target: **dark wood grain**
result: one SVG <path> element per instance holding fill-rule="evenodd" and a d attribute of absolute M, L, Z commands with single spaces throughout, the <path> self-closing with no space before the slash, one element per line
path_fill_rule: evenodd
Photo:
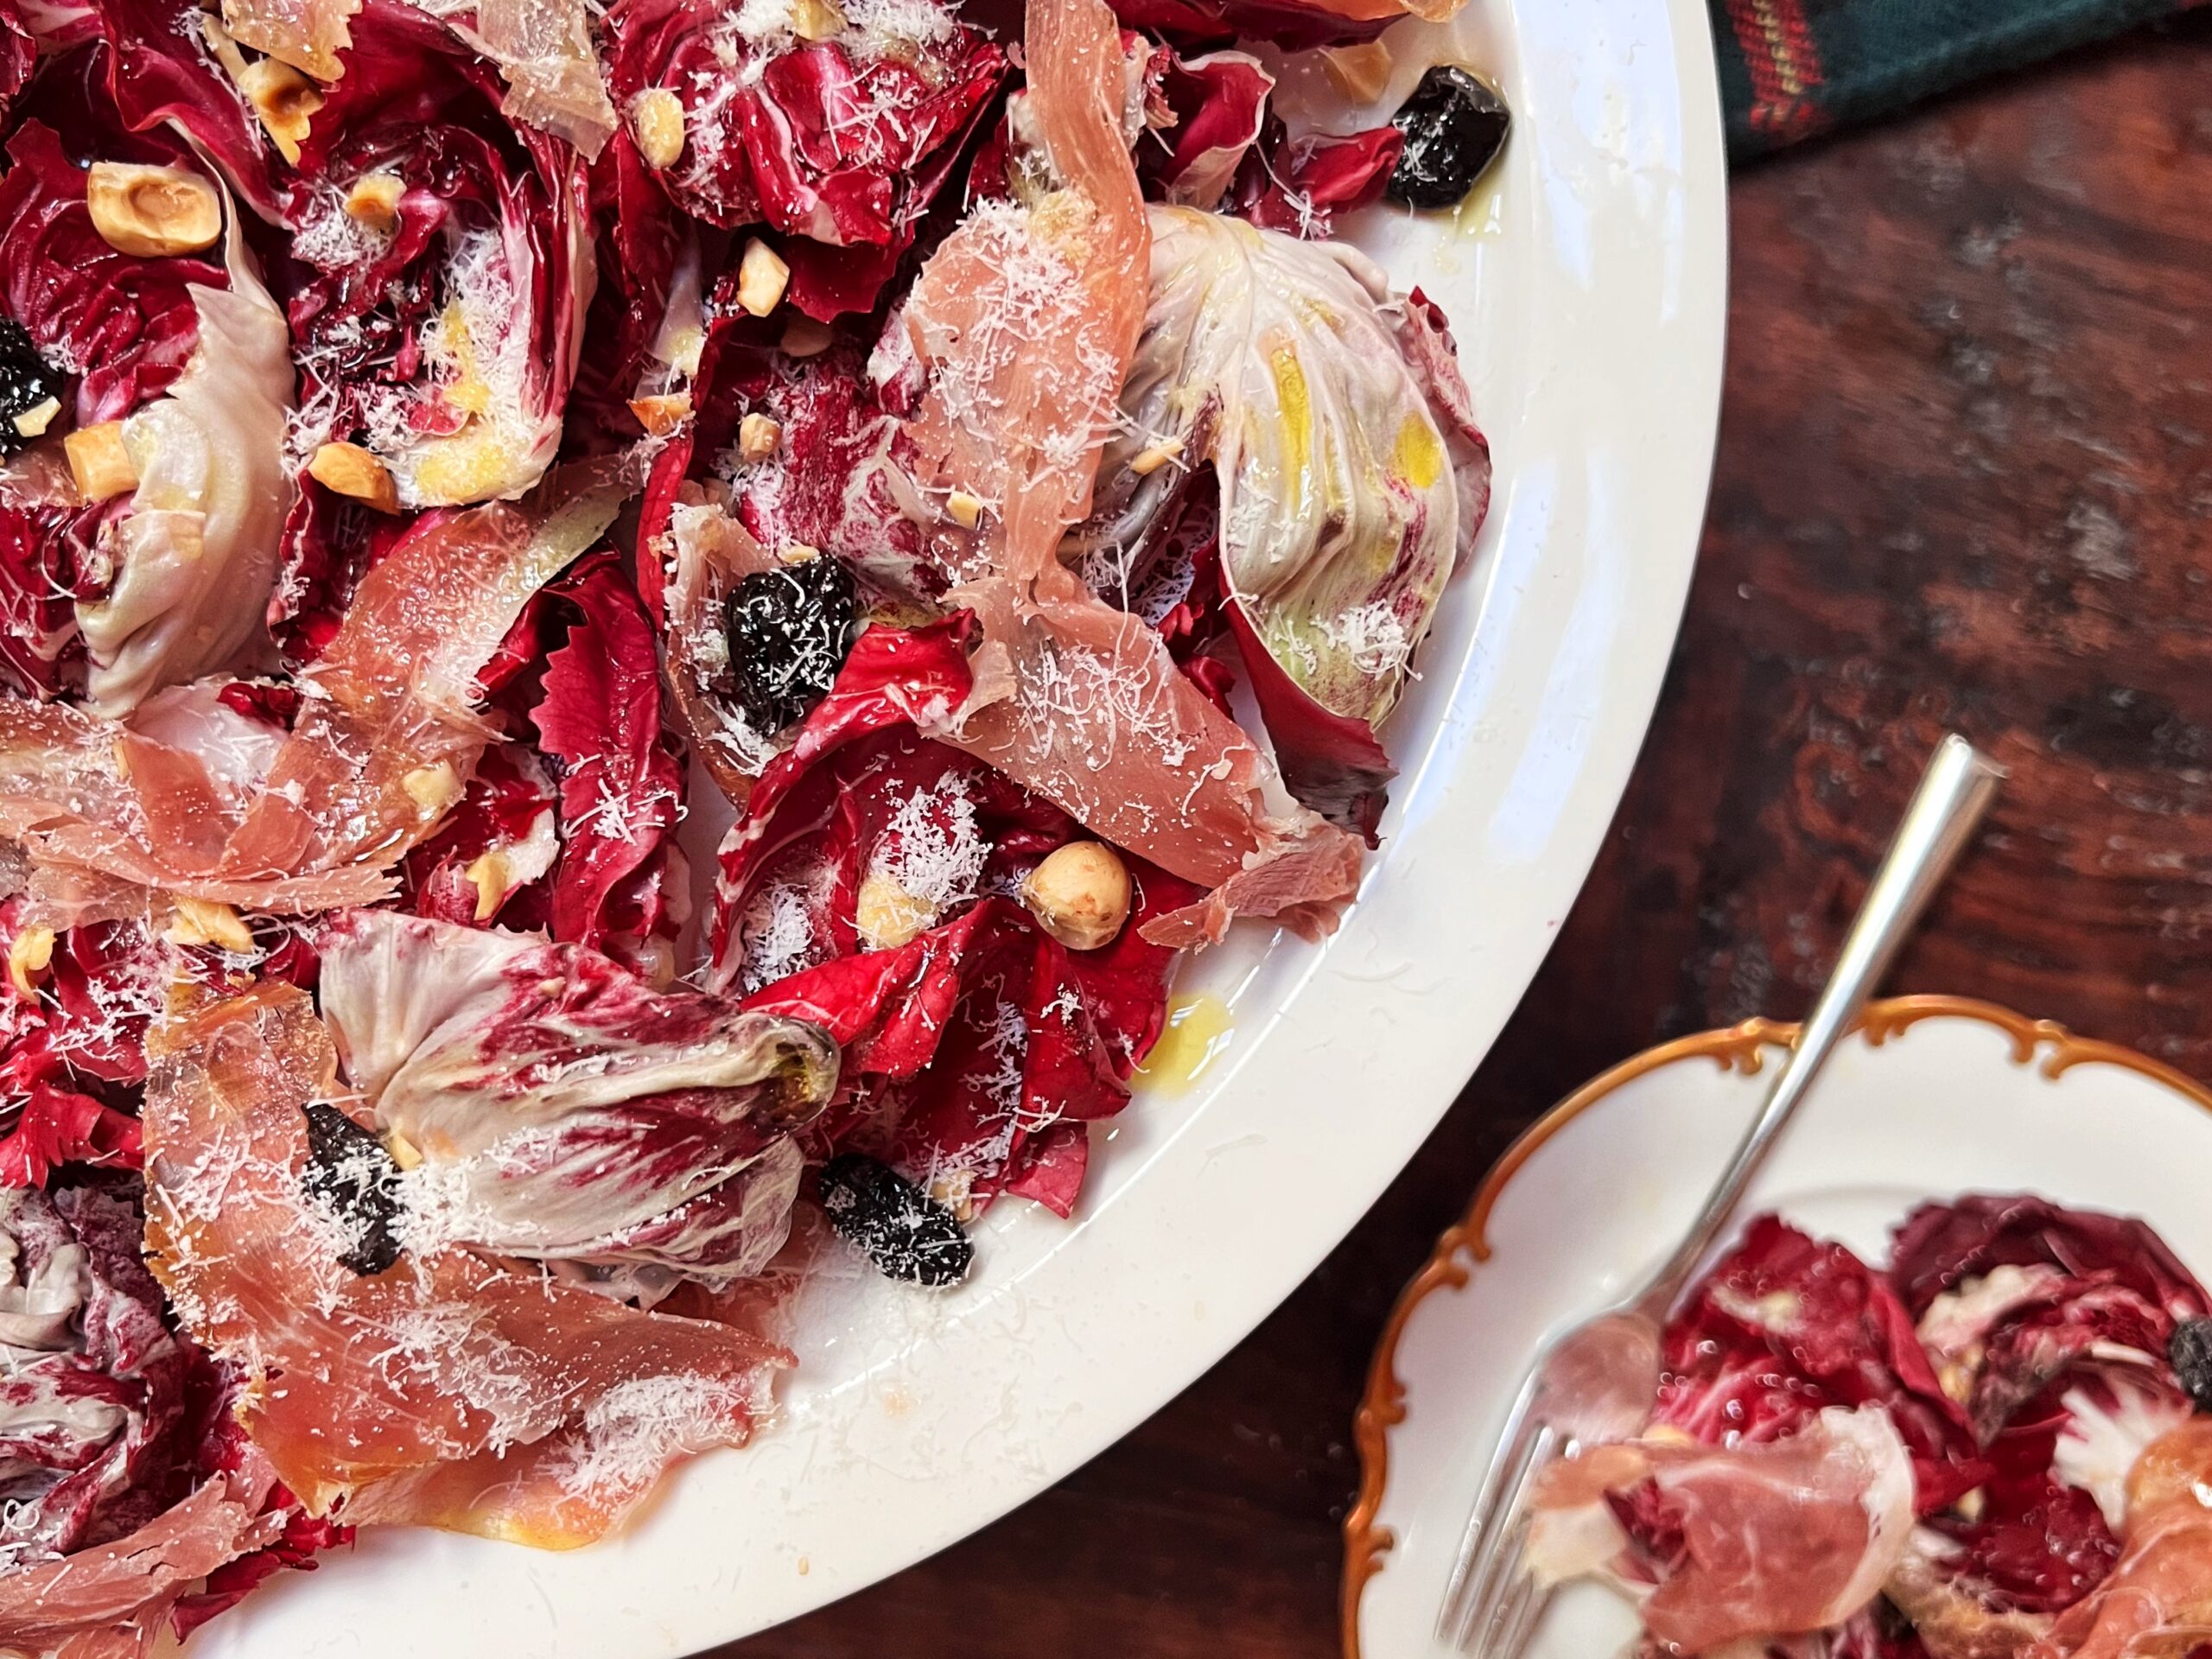
<path fill-rule="evenodd" d="M 1755 1014 L 1797 1015 L 1824 970 L 1922 760 L 1943 729 L 1961 728 L 2013 770 L 1993 828 L 1891 980 L 1894 988 L 1984 995 L 2212 1076 L 2212 19 L 2200 17 L 1765 166 L 1734 187 L 1730 357 L 1719 469 L 1701 565 L 1656 723 L 1594 875 L 1527 1001 L 1427 1147 L 1346 1243 L 1251 1339 L 1127 1440 L 1007 1520 L 888 1584 L 724 1652 L 733 1659 L 1321 1659 L 1335 1651 L 1339 1522 L 1357 1479 L 1348 1428 L 1371 1343 L 1399 1287 L 1514 1132 L 1580 1080 L 1656 1039 Z"/>

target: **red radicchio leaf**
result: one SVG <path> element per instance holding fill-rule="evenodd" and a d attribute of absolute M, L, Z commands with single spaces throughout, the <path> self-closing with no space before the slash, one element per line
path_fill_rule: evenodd
<path fill-rule="evenodd" d="M 681 244 L 677 212 L 644 162 L 626 126 L 617 130 L 588 172 L 588 195 L 594 226 L 597 282 L 583 330 L 593 348 L 582 355 L 569 403 L 563 454 L 598 454 L 637 442 L 644 429 L 629 406 L 662 326 Z"/>
<path fill-rule="evenodd" d="M 1397 772 L 1369 722 L 1326 709 L 1293 679 L 1260 639 L 1241 603 L 1230 596 L 1222 603 L 1287 786 L 1296 798 L 1332 821 L 1357 832 L 1370 849 L 1377 844 L 1376 827 L 1387 801 L 1387 785 Z"/>
<path fill-rule="evenodd" d="M 1257 225 L 1310 238 L 1324 238 L 1332 234 L 1335 213 L 1357 209 L 1379 200 L 1403 150 L 1403 135 L 1396 127 L 1387 124 L 1346 137 L 1312 136 L 1273 143 L 1268 168 L 1248 168 L 1239 184 L 1239 211 Z"/>
<path fill-rule="evenodd" d="M 138 1122 L 82 1094 L 42 1084 L 34 1084 L 13 1125 L 0 1140 L 0 1186 L 43 1187 L 56 1166 L 68 1161 L 135 1169 L 141 1166 L 142 1144 Z"/>
<path fill-rule="evenodd" d="M 1310 0 L 1114 0 L 1113 10 L 1122 23 L 1184 42 L 1223 42 L 1233 38 L 1265 40 L 1294 51 L 1320 45 L 1355 43 L 1370 40 L 1405 14 L 1401 8 L 1381 0 L 1348 0 L 1342 9 Z"/>
<path fill-rule="evenodd" d="M 289 1510 L 283 1535 L 276 1542 L 224 1564 L 207 1575 L 202 1591 L 180 1599 L 172 1610 L 172 1624 L 177 1638 L 181 1642 L 207 1621 L 234 1606 L 270 1578 L 288 1568 L 311 1572 L 317 1565 L 313 1557 L 321 1551 L 353 1543 L 354 1528 L 310 1516 L 297 1506 L 297 1499 L 279 1482 L 273 1489 L 267 1503 L 270 1510 Z"/>
<path fill-rule="evenodd" d="M 1137 150 L 1141 175 L 1167 201 L 1210 209 L 1217 206 L 1268 124 L 1268 99 L 1275 79 L 1248 53 L 1227 51 L 1192 57 L 1169 53 L 1159 80 L 1159 97 L 1174 122 L 1163 136 L 1167 148 L 1149 141 L 1141 141 Z"/>
<path fill-rule="evenodd" d="M 1955 1502 L 1988 1475 L 1965 1417 L 1942 1390 L 1904 1306 L 1886 1283 L 1843 1246 L 1815 1241 L 1770 1214 L 1751 1223 L 1738 1245 L 1715 1267 L 1669 1324 L 1663 1338 L 1664 1371 L 1653 1421 L 1681 1429 L 1703 1443 L 1776 1440 L 1798 1429 L 1827 1406 L 1880 1405 L 1887 1410 L 1912 1455 L 1917 1511 L 1930 1514 Z"/>
<path fill-rule="evenodd" d="M 1916 1209 L 1897 1230 L 1890 1274 L 1908 1309 L 1917 1319 L 1938 1295 L 1999 1266 L 2050 1267 L 2076 1279 L 2105 1274 L 2176 1320 L 2207 1316 L 2207 1291 L 2158 1235 L 2140 1220 L 2064 1209 L 2032 1195 L 1970 1195 Z"/>
<path fill-rule="evenodd" d="M 720 0 L 625 0 L 607 17 L 612 90 L 625 107 L 648 88 L 673 91 L 685 107 L 685 149 L 660 180 L 678 206 L 706 223 L 734 229 L 761 219 L 779 232 L 833 245 L 904 251 L 917 221 L 948 178 L 968 132 L 989 103 L 1007 70 L 1004 51 L 973 29 L 957 25 L 945 39 L 915 43 L 912 58 L 866 56 L 835 40 L 775 51 L 731 32 Z M 806 304 L 825 292 L 810 287 L 794 297 L 813 315 L 836 315 Z M 835 308 L 867 308 L 874 302 L 854 291 Z"/>
<path fill-rule="evenodd" d="M 402 866 L 401 904 L 417 914 L 464 925 L 499 925 L 524 930 L 543 925 L 549 903 L 543 878 L 554 856 L 556 795 L 544 769 L 518 744 L 505 743 L 487 749 L 465 790 L 434 836 L 410 852 Z M 502 858 L 484 871 L 486 885 L 480 886 L 473 872 L 480 857 L 495 851 Z"/>
<path fill-rule="evenodd" d="M 864 950 L 855 922 L 861 878 L 919 810 L 958 800 L 973 842 L 970 892 L 1004 893 L 1046 852 L 1078 833 L 1066 815 L 966 755 L 920 736 L 912 721 L 952 708 L 967 692 L 965 615 L 920 630 L 872 629 L 861 636 L 831 693 L 802 726 L 795 747 L 767 768 L 723 855 L 715 930 L 718 976 L 751 991 L 744 1004 L 818 1022 L 841 1042 L 853 1096 L 822 1133 L 832 1146 L 857 1141 L 975 1205 L 1010 1191 L 1067 1214 L 1080 1185 L 1089 1147 L 1081 1122 L 1116 1113 L 1128 1100 L 1127 1077 L 1160 1033 L 1173 953 L 1140 937 L 1144 920 L 1196 900 L 1198 888 L 1131 859 L 1136 904 L 1130 923 L 1103 949 L 1071 952 L 1038 929 L 1026 910 L 1001 896 L 950 901 L 950 916 L 900 946 Z M 779 882 L 800 899 L 798 972 L 775 973 L 751 961 L 746 930 L 753 895 L 776 897 Z"/>
<path fill-rule="evenodd" d="M 555 874 L 550 923 L 555 938 L 597 948 L 613 933 L 641 938 L 661 920 L 668 842 L 681 807 L 683 779 L 677 755 L 666 734 L 654 632 L 613 552 L 589 555 L 550 590 L 581 613 L 563 645 L 550 655 L 543 677 L 543 697 L 531 713 L 543 748 L 561 763 L 561 856 Z"/>

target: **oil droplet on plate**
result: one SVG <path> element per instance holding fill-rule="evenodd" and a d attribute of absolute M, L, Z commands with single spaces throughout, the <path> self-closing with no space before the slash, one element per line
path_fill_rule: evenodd
<path fill-rule="evenodd" d="M 1234 1035 L 1232 1012 L 1220 998 L 1207 992 L 1173 999 L 1160 1038 L 1135 1075 L 1135 1081 L 1154 1089 L 1177 1093 L 1192 1087 L 1228 1050 Z"/>

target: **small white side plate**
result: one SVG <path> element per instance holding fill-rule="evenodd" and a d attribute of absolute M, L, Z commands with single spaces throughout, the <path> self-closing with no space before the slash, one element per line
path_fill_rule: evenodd
<path fill-rule="evenodd" d="M 1434 1620 L 1480 1473 L 1529 1359 L 1548 1332 L 1595 1313 L 1654 1268 L 1686 1228 L 1753 1114 L 1793 1027 L 1755 1021 L 1648 1050 L 1585 1086 L 1531 1128 L 1494 1170 L 1468 1212 L 1408 1286 L 1378 1347 L 1355 1428 L 1364 1473 L 1359 1502 L 1346 1523 L 1345 1659 L 1427 1659 L 1449 1652 L 1433 1636 Z M 1916 997 L 1875 1004 L 1860 1032 L 1840 1046 L 1750 1198 L 1746 1217 L 1769 1209 L 1878 1263 L 1886 1260 L 1889 1230 L 1918 1201 L 1972 1192 L 2034 1191 L 2070 1205 L 2143 1217 L 2199 1271 L 2212 1270 L 2212 1212 L 2203 1203 L 2202 1171 L 2212 1165 L 2212 1091 L 2138 1053 L 1963 998 Z M 1637 1630 L 1627 1604 L 1597 1586 L 1573 1586 L 1550 1610 L 1531 1659 L 1592 1659 L 1624 1650 Z"/>

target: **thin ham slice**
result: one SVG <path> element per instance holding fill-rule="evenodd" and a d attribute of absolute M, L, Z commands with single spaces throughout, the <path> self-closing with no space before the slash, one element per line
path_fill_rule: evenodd
<path fill-rule="evenodd" d="M 1601 1505 L 1631 1497 L 1662 1515 L 1679 1546 L 1643 1609 L 1647 1634 L 1666 1651 L 1700 1655 L 1740 1640 L 1815 1631 L 1841 1624 L 1871 1603 L 1902 1556 L 1913 1524 L 1913 1476 L 1909 1451 L 1885 1409 L 1872 1405 L 1852 1411 L 1831 1407 L 1786 1440 L 1726 1448 L 1647 1441 L 1607 1446 L 1548 1470 L 1538 1490 L 1539 1543 L 1548 1547 L 1554 1577 L 1599 1570 L 1586 1550 Z"/>
<path fill-rule="evenodd" d="M 395 890 L 390 868 L 437 827 L 493 733 L 474 712 L 478 671 L 492 658 L 531 594 L 596 540 L 620 505 L 620 485 L 589 470 L 550 485 L 528 512 L 499 503 L 433 521 L 398 545 L 363 579 L 343 624 L 302 687 L 311 694 L 261 779 L 238 779 L 230 760 L 175 747 L 78 709 L 15 699 L 0 702 L 0 836 L 21 842 L 32 864 L 34 892 L 60 913 L 125 891 L 149 889 L 267 912 L 299 913 L 374 902 Z"/>
<path fill-rule="evenodd" d="M 2198 1415 L 2152 1444 L 2130 1474 L 2124 1553 L 2111 1573 L 2094 1593 L 2058 1617 L 2046 1638 L 2024 1650 L 2024 1659 L 2136 1659 L 2152 1655 L 2187 1655 L 2212 1642 L 2212 1416 Z"/>
<path fill-rule="evenodd" d="M 613 1527 L 677 1459 L 709 1446 L 741 1444 L 767 1403 L 770 1376 L 791 1357 L 772 1344 L 730 1326 L 650 1313 L 453 1248 L 406 1256 L 380 1274 L 359 1275 L 336 1260 L 340 1219 L 302 1189 L 308 1151 L 305 1105 L 339 1096 L 336 1050 L 303 992 L 268 984 L 176 1017 L 155 1031 L 145 1109 L 149 1258 L 188 1330 L 247 1378 L 239 1414 L 250 1437 L 310 1512 L 451 1527 L 551 1548 L 582 1545 Z"/>
<path fill-rule="evenodd" d="M 974 612 L 983 630 L 974 691 L 956 715 L 929 733 L 974 754 L 1070 812 L 1095 833 L 1216 893 L 1198 912 L 1155 918 L 1147 937 L 1173 944 L 1216 938 L 1232 909 L 1317 922 L 1351 893 L 1358 853 L 1328 849 L 1339 833 L 1308 815 L 1271 820 L 1262 794 L 1272 772 L 1245 734 L 1175 665 L 1156 632 L 1096 597 L 1058 557 L 1064 534 L 1089 512 L 1096 467 L 1142 327 L 1149 287 L 1150 227 L 1121 124 L 1125 79 L 1121 31 L 1101 0 L 1034 0 L 1027 13 L 1027 104 L 1058 186 L 1029 204 L 985 203 L 948 238 L 924 268 L 903 316 L 909 339 L 930 379 L 907 430 L 916 484 L 950 508 L 963 499 L 982 504 L 980 521 L 964 545 L 948 530 L 956 601 Z M 1231 881 L 1293 854 L 1274 878 Z"/>

